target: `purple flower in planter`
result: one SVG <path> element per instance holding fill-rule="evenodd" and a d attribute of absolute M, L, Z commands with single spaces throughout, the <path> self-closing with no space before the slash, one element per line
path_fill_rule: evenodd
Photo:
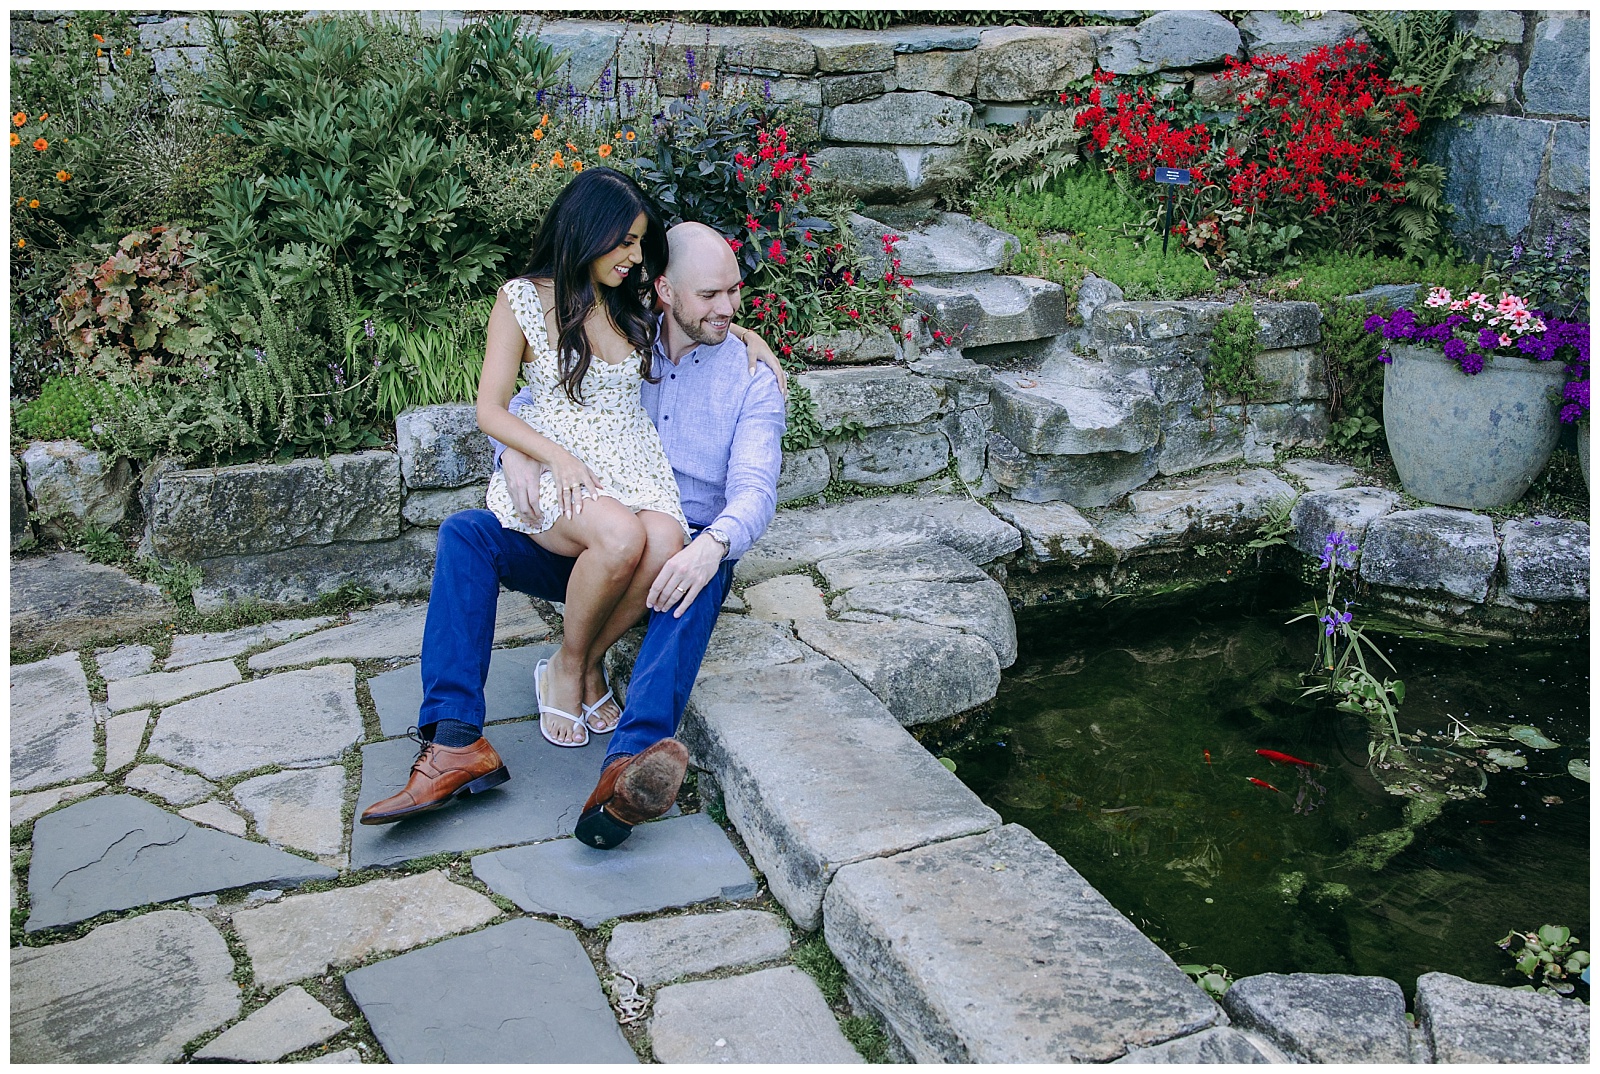
<path fill-rule="evenodd" d="M 1445 341 L 1442 348 L 1445 357 L 1453 361 L 1460 363 L 1467 353 L 1467 343 L 1454 337 Z"/>
<path fill-rule="evenodd" d="M 1485 364 L 1484 357 L 1476 353 L 1468 353 L 1462 357 L 1460 364 L 1463 372 L 1469 375 L 1475 375 L 1482 371 Z"/>
<path fill-rule="evenodd" d="M 1369 333 L 1379 332 L 1386 325 L 1387 319 L 1381 314 L 1376 313 L 1367 317 L 1363 323 L 1364 330 Z"/>
<path fill-rule="evenodd" d="M 1377 359 L 1380 363 L 1385 365 L 1392 364 L 1393 360 L 1392 354 L 1386 349 L 1378 352 Z"/>
<path fill-rule="evenodd" d="M 1477 337 L 1477 342 L 1480 347 L 1486 350 L 1493 350 L 1499 343 L 1499 335 L 1493 329 L 1485 328 L 1479 331 Z"/>

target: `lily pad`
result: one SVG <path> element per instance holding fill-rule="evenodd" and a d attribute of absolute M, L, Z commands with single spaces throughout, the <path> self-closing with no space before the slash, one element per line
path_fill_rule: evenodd
<path fill-rule="evenodd" d="M 1590 769 L 1589 760 L 1584 758 L 1572 758 L 1568 764 L 1568 771 L 1570 775 L 1586 783 L 1590 782 Z"/>
<path fill-rule="evenodd" d="M 1510 737 L 1534 749 L 1544 750 L 1557 748 L 1558 744 L 1550 740 L 1534 727 L 1527 725 L 1513 725 L 1508 732 Z"/>
<path fill-rule="evenodd" d="M 1499 748 L 1492 748 L 1487 750 L 1485 755 L 1488 760 L 1505 768 L 1516 768 L 1525 767 L 1528 763 L 1527 758 Z"/>

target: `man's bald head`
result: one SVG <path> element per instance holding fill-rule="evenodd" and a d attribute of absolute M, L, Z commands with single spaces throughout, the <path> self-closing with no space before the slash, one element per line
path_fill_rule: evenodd
<path fill-rule="evenodd" d="M 665 274 L 675 287 L 694 289 L 702 282 L 719 280 L 730 271 L 737 273 L 738 267 L 732 250 L 726 239 L 714 229 L 702 223 L 685 221 L 667 230 L 669 257 Z"/>
<path fill-rule="evenodd" d="M 739 308 L 741 279 L 738 262 L 727 240 L 711 227 L 697 222 L 683 222 L 667 231 L 669 255 L 666 270 L 656 282 L 657 294 L 667 309 L 676 332 L 670 333 L 669 350 L 675 354 L 692 343 L 719 345 L 727 336 L 732 316 Z"/>

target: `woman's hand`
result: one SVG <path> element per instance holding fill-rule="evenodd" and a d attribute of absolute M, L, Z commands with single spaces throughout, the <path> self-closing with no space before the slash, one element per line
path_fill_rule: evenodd
<path fill-rule="evenodd" d="M 582 502 L 585 497 L 592 494 L 602 486 L 586 464 L 566 450 L 552 443 L 553 451 L 547 465 L 559 492 L 561 511 L 565 517 L 570 518 L 581 513 Z"/>
<path fill-rule="evenodd" d="M 781 394 L 787 399 L 788 393 L 787 374 L 776 354 L 758 333 L 734 324 L 732 327 L 747 349 L 749 361 L 749 370 L 753 375 L 758 364 L 764 364 L 775 374 Z"/>
<path fill-rule="evenodd" d="M 531 527 L 538 528 L 542 522 L 542 513 L 539 506 L 541 478 L 545 468 L 543 464 L 514 448 L 507 447 L 502 454 L 501 463 L 513 509 L 518 516 Z"/>

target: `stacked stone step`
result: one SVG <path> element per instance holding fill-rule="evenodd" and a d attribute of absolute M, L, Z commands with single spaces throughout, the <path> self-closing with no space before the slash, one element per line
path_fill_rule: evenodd
<path fill-rule="evenodd" d="M 990 439 L 990 469 L 999 485 L 1017 500 L 1035 502 L 1064 501 L 1083 508 L 1102 507 L 1160 474 L 1167 476 L 1225 462 L 1271 463 L 1280 448 L 1322 442 L 1328 430 L 1327 392 L 1314 344 L 1320 340 L 1320 313 L 1313 302 L 1255 303 L 1260 352 L 1253 370 L 1264 386 L 1247 401 L 1205 388 L 1212 330 L 1229 305 L 1215 302 L 1112 302 L 1094 308 L 1089 318 L 1090 359 L 1072 352 L 1063 337 L 1044 350 L 1040 370 L 998 375 L 994 382 L 995 433 Z"/>

